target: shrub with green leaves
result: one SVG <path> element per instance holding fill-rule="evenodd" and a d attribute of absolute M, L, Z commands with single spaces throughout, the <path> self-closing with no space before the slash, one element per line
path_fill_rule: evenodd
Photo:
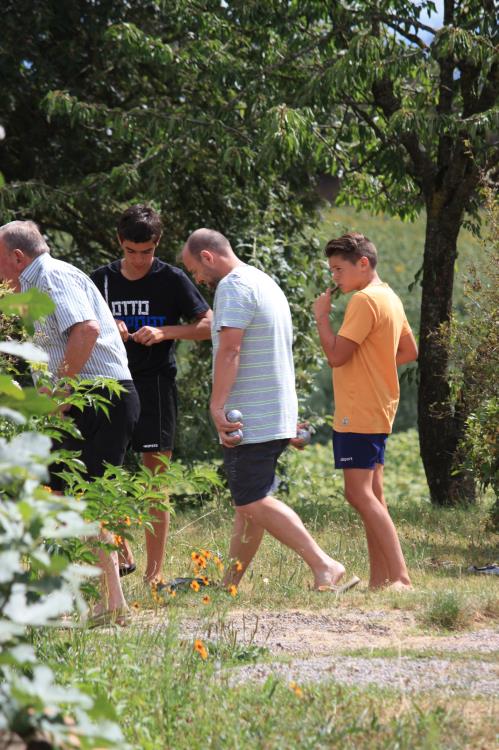
<path fill-rule="evenodd" d="M 0 741 L 16 732 L 29 744 L 42 736 L 55 749 L 111 747 L 127 748 L 113 710 L 103 691 L 90 684 L 69 682 L 63 686 L 57 683 L 50 668 L 38 660 L 31 645 L 33 629 L 52 627 L 75 628 L 77 619 L 87 608 L 82 592 L 89 579 L 100 574 L 94 566 L 93 547 L 102 522 L 114 536 L 128 536 L 128 529 L 135 521 L 146 526 L 150 523 L 149 505 L 170 509 L 166 492 L 188 486 L 196 492 L 208 492 L 221 482 L 214 469 L 191 471 L 178 464 L 167 465 L 166 471 L 154 474 L 143 466 L 132 473 L 123 468 L 108 466 L 103 476 L 89 482 L 77 454 L 62 450 L 52 451 L 52 438 L 59 439 L 64 433 L 79 434 L 72 421 L 64 417 L 60 410 L 61 403 L 80 409 L 92 405 L 107 412 L 110 400 L 97 391 L 107 388 L 110 396 L 121 388 L 116 382 L 103 379 L 89 381 L 77 379 L 59 383 L 56 395 L 48 396 L 37 391 L 44 379 L 37 381 L 37 388 L 22 388 L 12 377 L 17 374 L 16 358 L 23 358 L 42 372 L 47 356 L 29 341 L 19 341 L 33 331 L 34 320 L 53 311 L 53 303 L 35 289 L 22 295 L 10 294 L 0 299 L 0 330 L 9 340 L 0 342 L 0 350 L 4 355 L 0 366 Z M 64 464 L 63 474 L 68 488 L 69 496 L 54 495 L 43 483 L 48 480 L 48 466 L 56 459 Z M 14 325 L 11 315 L 16 315 L 24 326 Z"/>
<path fill-rule="evenodd" d="M 464 292 L 466 317 L 463 321 L 453 318 L 450 325 L 451 335 L 450 339 L 452 402 L 451 407 L 456 411 L 462 411 L 465 416 L 464 428 L 459 450 L 463 467 L 470 472 L 482 488 L 492 487 L 497 499 L 493 514 L 493 522 L 499 529 L 499 458 L 497 450 L 497 441 L 499 430 L 499 387 L 497 377 L 499 366 L 499 201 L 491 192 L 485 191 L 485 200 L 487 212 L 487 232 L 482 241 L 483 255 L 480 267 L 470 266 Z"/>
<path fill-rule="evenodd" d="M 47 466 L 51 461 L 51 439 L 47 436 L 29 429 L 29 416 L 54 408 L 53 401 L 35 392 L 26 394 L 6 373 L 0 376 L 0 420 L 9 422 L 18 432 L 0 440 L 0 737 L 15 732 L 29 743 L 42 736 L 55 748 L 123 747 L 123 738 L 109 703 L 100 696 L 97 701 L 88 689 L 74 685 L 64 686 L 58 685 L 50 668 L 38 662 L 30 642 L 30 629 L 62 625 L 62 618 L 75 610 L 81 613 L 87 608 L 79 590 L 83 580 L 98 573 L 95 568 L 71 563 L 66 556 L 47 553 L 46 540 L 60 541 L 92 535 L 97 532 L 96 526 L 83 519 L 84 503 L 67 497 L 53 495 L 43 484 L 48 478 Z M 31 344 L 16 343 L 16 356 L 43 360 L 46 355 Z M 9 350 L 9 345 L 0 344 L 0 350 Z"/>

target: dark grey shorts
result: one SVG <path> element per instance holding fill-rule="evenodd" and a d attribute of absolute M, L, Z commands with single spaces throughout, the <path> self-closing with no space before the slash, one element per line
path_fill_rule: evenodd
<path fill-rule="evenodd" d="M 275 471 L 278 459 L 289 443 L 289 438 L 266 442 L 245 444 L 231 448 L 223 447 L 224 466 L 229 486 L 235 505 L 240 506 L 246 505 L 262 499 L 276 491 L 278 484 Z"/>
<path fill-rule="evenodd" d="M 177 414 L 177 389 L 175 379 L 170 376 L 155 375 L 151 376 L 134 376 L 134 384 L 140 399 L 141 409 L 140 418 L 133 434 L 132 443 L 133 450 L 139 452 L 159 452 L 173 450 L 175 437 Z"/>

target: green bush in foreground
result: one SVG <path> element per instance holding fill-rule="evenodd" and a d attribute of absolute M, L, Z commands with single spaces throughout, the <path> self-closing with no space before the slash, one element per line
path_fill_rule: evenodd
<path fill-rule="evenodd" d="M 79 592 L 83 580 L 96 573 L 94 568 L 72 564 L 66 556 L 47 554 L 46 539 L 58 542 L 97 534 L 97 526 L 86 523 L 83 517 L 84 505 L 71 498 L 54 496 L 41 484 L 48 479 L 47 467 L 51 460 L 51 442 L 48 436 L 30 429 L 29 417 L 54 409 L 54 402 L 31 389 L 27 393 L 14 382 L 8 373 L 0 376 L 0 419 L 5 437 L 0 438 L 0 735 L 4 738 L 14 731 L 30 744 L 43 736 L 53 748 L 71 748 L 124 747 L 123 738 L 110 703 L 86 685 L 61 687 L 50 668 L 38 660 L 30 643 L 30 629 L 61 624 L 61 617 L 76 608 L 80 613 L 87 608 Z M 45 354 L 29 343 L 5 342 L 0 344 L 0 350 L 24 358 L 45 360 Z M 43 309 L 43 302 L 37 295 L 35 303 Z"/>

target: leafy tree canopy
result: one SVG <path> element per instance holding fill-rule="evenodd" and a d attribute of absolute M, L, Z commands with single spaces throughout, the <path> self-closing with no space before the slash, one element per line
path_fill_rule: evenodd
<path fill-rule="evenodd" d="M 261 0 L 224 2 L 83 0 L 31 2 L 7 0 L 3 7 L 2 76 L 7 94 L 0 105 L 0 121 L 7 133 L 0 152 L 0 169 L 7 183 L 0 192 L 0 207 L 5 218 L 31 215 L 58 241 L 62 231 L 71 238 L 71 259 L 87 267 L 115 253 L 113 217 L 131 201 L 152 200 L 164 214 L 171 258 L 189 231 L 200 225 L 211 225 L 228 235 L 245 258 L 255 258 L 276 276 L 291 300 L 298 331 L 297 358 L 304 376 L 314 364 L 308 307 L 310 266 L 317 266 L 317 248 L 305 240 L 301 232 L 315 204 L 313 176 L 322 172 L 342 178 L 340 200 L 411 218 L 424 206 L 428 223 L 422 275 L 422 298 L 419 415 L 423 457 L 433 497 L 441 503 L 454 496 L 452 458 L 462 425 L 462 416 L 438 422 L 428 407 L 449 399 L 447 348 L 431 334 L 450 317 L 457 236 L 467 213 L 476 216 L 478 183 L 497 168 L 499 66 L 496 4 L 490 0 L 444 0 L 442 20 L 433 1 L 385 0 L 379 2 L 307 0 Z"/>

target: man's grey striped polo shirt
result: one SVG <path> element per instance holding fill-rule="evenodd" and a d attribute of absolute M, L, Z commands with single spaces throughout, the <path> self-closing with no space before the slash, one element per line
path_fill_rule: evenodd
<path fill-rule="evenodd" d="M 35 323 L 35 341 L 49 356 L 49 370 L 55 378 L 64 356 L 70 329 L 73 325 L 89 320 L 96 320 L 100 327 L 100 333 L 89 358 L 80 372 L 82 378 L 106 377 L 121 380 L 132 380 L 127 363 L 126 351 L 112 315 L 101 294 L 91 280 L 80 270 L 68 263 L 55 259 L 47 252 L 36 257 L 23 271 L 20 276 L 20 283 L 22 292 L 34 287 L 50 296 L 55 304 L 55 311 L 43 321 Z"/>
<path fill-rule="evenodd" d="M 244 329 L 238 374 L 225 407 L 239 409 L 243 415 L 243 443 L 257 443 L 296 436 L 297 404 L 292 346 L 293 337 L 291 316 L 287 299 L 277 284 L 266 274 L 252 266 L 241 264 L 219 282 L 215 295 L 212 331 L 214 362 L 218 350 L 220 333 L 223 326 Z"/>

